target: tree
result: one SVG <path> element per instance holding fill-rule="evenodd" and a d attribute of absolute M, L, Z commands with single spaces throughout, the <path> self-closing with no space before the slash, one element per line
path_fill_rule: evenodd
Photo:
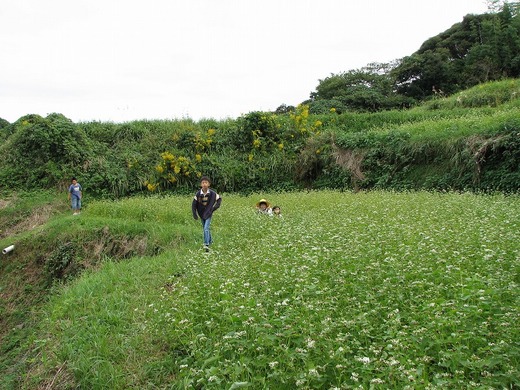
<path fill-rule="evenodd" d="M 86 159 L 89 154 L 89 142 L 86 134 L 75 125 L 71 120 L 60 114 L 53 113 L 44 118 L 38 115 L 26 115 L 11 125 L 10 135 L 0 149 L 0 153 L 4 154 L 6 157 L 1 164 L 10 175 L 14 182 L 22 186 L 50 188 L 68 181 L 70 177 Z"/>
<path fill-rule="evenodd" d="M 310 102 L 311 112 L 316 112 L 323 111 L 324 107 L 330 106 L 338 109 L 338 107 L 354 110 L 369 111 L 375 111 L 400 107 L 407 101 L 396 94 L 395 83 L 391 71 L 399 62 L 393 63 L 372 63 L 360 69 L 348 71 L 337 75 L 333 74 L 323 80 L 319 80 L 319 84 L 316 89 L 316 92 L 312 93 Z"/>
<path fill-rule="evenodd" d="M 393 71 L 399 93 L 418 99 L 423 99 L 430 96 L 440 89 L 449 94 L 472 86 L 482 82 L 497 80 L 510 77 L 520 77 L 520 17 L 518 13 L 518 3 L 508 3 L 497 1 L 492 1 L 493 8 L 500 4 L 500 12 L 480 15 L 466 15 L 461 23 L 457 23 L 443 33 L 429 39 L 423 43 L 418 51 L 402 59 L 401 63 Z"/>
<path fill-rule="evenodd" d="M 286 104 L 282 104 L 276 109 L 274 113 L 279 115 L 282 114 L 290 113 L 295 111 L 295 107 L 290 105 L 288 107 Z"/>
<path fill-rule="evenodd" d="M 10 123 L 6 120 L 2 118 L 0 118 L 0 141 L 1 141 L 6 138 L 7 138 L 8 134 L 8 130 Z"/>

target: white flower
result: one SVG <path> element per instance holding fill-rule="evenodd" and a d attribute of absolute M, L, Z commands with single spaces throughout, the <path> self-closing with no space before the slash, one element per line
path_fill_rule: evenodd
<path fill-rule="evenodd" d="M 370 362 L 370 358 L 368 357 L 358 357 L 355 359 L 363 363 L 364 364 L 369 364 Z"/>

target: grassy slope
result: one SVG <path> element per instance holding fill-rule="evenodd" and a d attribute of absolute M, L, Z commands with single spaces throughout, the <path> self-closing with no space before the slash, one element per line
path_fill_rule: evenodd
<path fill-rule="evenodd" d="M 381 112 L 374 114 L 344 115 L 336 119 L 341 129 L 337 134 L 336 144 L 346 152 L 354 151 L 359 158 L 348 160 L 346 166 L 356 171 L 365 173 L 369 183 L 377 188 L 451 189 L 495 189 L 505 191 L 517 191 L 518 183 L 515 155 L 515 135 L 520 127 L 519 111 L 520 105 L 520 80 L 508 80 L 501 82 L 481 85 L 447 98 L 432 100 L 410 110 Z M 379 156 L 377 161 L 370 160 L 372 155 Z M 369 159 L 360 158 L 368 153 Z M 381 146 L 377 140 L 388 147 Z"/>
<path fill-rule="evenodd" d="M 94 202 L 78 220 L 65 215 L 68 224 L 97 224 L 101 215 L 108 224 L 113 218 L 122 229 L 146 230 L 164 244 L 162 254 L 153 257 L 139 256 L 124 262 L 106 262 L 98 272 L 89 272 L 54 296 L 40 312 L 41 326 L 32 342 L 31 369 L 18 386 L 29 388 L 59 384 L 59 388 L 165 388 L 176 387 L 223 388 L 251 386 L 319 388 L 376 384 L 384 380 L 384 387 L 463 386 L 471 383 L 490 386 L 511 386 L 518 377 L 519 349 L 519 267 L 520 199 L 515 196 L 483 196 L 464 194 L 312 192 L 268 195 L 273 202 L 281 204 L 286 218 L 282 221 L 257 217 L 251 209 L 258 196 L 245 197 L 225 195 L 222 209 L 215 216 L 212 229 L 216 240 L 214 252 L 208 257 L 200 251 L 200 227 L 191 219 L 188 198 L 134 199 L 118 202 Z M 168 240 L 179 228 L 184 231 L 185 240 Z"/>
<path fill-rule="evenodd" d="M 26 364 L 30 363 L 27 348 L 34 340 L 34 333 L 40 319 L 37 312 L 52 290 L 52 272 L 69 253 L 74 260 L 60 272 L 62 278 L 72 278 L 80 271 L 96 271 L 107 258 L 124 259 L 136 255 L 157 254 L 168 248 L 175 248 L 183 244 L 193 227 L 179 226 L 176 209 L 163 209 L 161 198 L 148 198 L 145 205 L 133 206 L 136 199 L 126 201 L 122 216 L 117 202 L 94 203 L 87 199 L 86 207 L 90 216 L 81 219 L 71 215 L 66 195 L 47 192 L 35 193 L 24 193 L 3 197 L 0 209 L 0 221 L 2 228 L 0 239 L 1 249 L 15 243 L 15 251 L 0 257 L 0 366 L 0 388 L 8 388 L 17 381 Z M 51 265 L 53 259 L 58 260 Z"/>
<path fill-rule="evenodd" d="M 423 136 L 426 140 L 432 137 L 449 139 L 454 136 L 461 136 L 479 133 L 487 133 L 508 118 L 511 113 L 517 112 L 520 105 L 520 79 L 500 81 L 482 84 L 449 97 L 430 100 L 414 108 L 407 110 L 394 110 L 375 113 L 346 113 L 338 117 L 326 115 L 319 118 L 325 123 L 329 123 L 331 118 L 335 118 L 332 122 L 337 123 L 347 131 L 365 133 L 368 129 L 377 132 L 391 130 L 399 130 L 402 125 L 404 130 L 411 133 L 413 137 L 419 139 Z M 483 120 L 487 123 L 478 123 Z"/>

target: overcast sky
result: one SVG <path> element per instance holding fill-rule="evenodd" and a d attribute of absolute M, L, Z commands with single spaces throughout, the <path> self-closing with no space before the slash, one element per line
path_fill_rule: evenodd
<path fill-rule="evenodd" d="M 54 112 L 60 113 L 76 122 L 100 121 L 123 122 L 139 119 L 213 118 L 217 119 L 234 118 L 252 111 L 272 111 L 282 104 L 296 105 L 309 98 L 320 80 L 330 75 L 360 68 L 371 62 L 388 62 L 413 53 L 427 39 L 444 31 L 470 13 L 480 14 L 488 11 L 485 0 L 145 0 L 1 0 L 0 7 L 0 117 L 12 122 L 27 114 L 47 115 Z"/>

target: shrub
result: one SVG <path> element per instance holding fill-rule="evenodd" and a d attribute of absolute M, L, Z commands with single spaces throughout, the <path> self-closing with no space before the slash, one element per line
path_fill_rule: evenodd
<path fill-rule="evenodd" d="M 75 248 L 73 242 L 66 242 L 58 245 L 48 258 L 45 264 L 45 271 L 47 275 L 48 281 L 51 282 L 55 279 L 61 279 L 65 277 L 67 268 L 70 265 L 74 263 L 75 253 Z M 74 276 L 75 272 L 69 272 L 70 276 Z"/>
<path fill-rule="evenodd" d="M 72 121 L 60 114 L 51 114 L 45 118 L 35 115 L 29 115 L 21 118 L 12 125 L 12 134 L 0 148 L 0 152 L 6 157 L 0 167 L 2 171 L 6 170 L 10 173 L 12 182 L 11 186 L 26 188 L 42 187 L 47 188 L 55 187 L 68 182 L 89 155 L 91 151 L 89 139 Z"/>

